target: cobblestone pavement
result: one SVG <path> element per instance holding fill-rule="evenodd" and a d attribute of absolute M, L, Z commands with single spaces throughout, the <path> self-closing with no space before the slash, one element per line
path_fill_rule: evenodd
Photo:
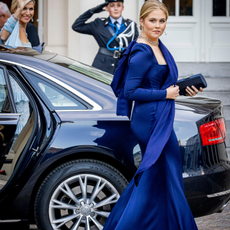
<path fill-rule="evenodd" d="M 222 213 L 218 213 L 202 217 L 197 218 L 195 219 L 199 230 L 230 230 L 230 205 L 229 203 Z"/>
<path fill-rule="evenodd" d="M 210 215 L 202 217 L 196 218 L 195 220 L 197 224 L 199 230 L 230 230 L 230 204 L 229 204 L 222 213 L 217 213 Z M 26 228 L 20 224 L 18 223 L 14 223 L 16 224 L 8 225 L 0 225 L 0 230 L 14 230 L 19 229 L 24 230 L 29 228 Z M 35 230 L 37 229 L 35 225 L 31 225 L 30 228 L 30 230 Z"/>
<path fill-rule="evenodd" d="M 230 230 L 230 203 L 224 210 L 222 213 L 217 213 L 210 215 L 202 217 L 196 218 L 195 220 L 197 224 L 199 230 Z M 33 228 L 31 225 L 31 230 L 37 228 Z"/>

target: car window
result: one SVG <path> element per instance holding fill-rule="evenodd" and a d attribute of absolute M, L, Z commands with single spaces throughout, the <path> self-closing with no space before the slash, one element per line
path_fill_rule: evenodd
<path fill-rule="evenodd" d="M 0 113 L 12 113 L 12 109 L 10 105 L 8 96 L 8 92 L 4 76 L 4 72 L 2 68 L 0 68 Z"/>
<path fill-rule="evenodd" d="M 53 106 L 56 107 L 77 107 L 79 106 L 78 103 L 77 103 L 69 98 L 63 93 L 57 90 L 56 90 L 50 86 L 47 85 L 47 84 L 40 82 L 39 81 L 38 85 L 40 88 L 50 101 Z"/>
<path fill-rule="evenodd" d="M 111 74 L 105 72 L 92 67 L 69 58 L 62 56 L 58 55 L 48 61 L 67 68 L 73 70 L 77 72 L 85 75 L 96 80 L 106 84 L 109 85 L 111 84 L 113 77 Z"/>
<path fill-rule="evenodd" d="M 14 134 L 18 135 L 21 131 L 27 122 L 30 116 L 31 111 L 30 110 L 29 100 L 25 93 L 19 85 L 14 79 L 11 74 L 13 73 L 9 72 L 9 77 L 12 88 L 13 96 L 14 96 L 14 100 L 16 107 L 17 113 L 21 114 L 17 128 L 16 133 Z"/>
<path fill-rule="evenodd" d="M 27 73 L 31 79 L 31 82 L 34 86 L 39 91 L 39 95 L 43 95 L 48 102 L 54 109 L 59 110 L 85 110 L 89 109 L 83 102 L 79 100 L 75 97 L 69 94 L 66 90 L 61 88 L 61 86 L 57 85 L 54 82 L 53 84 L 46 81 L 36 76 L 29 71 L 27 71 Z"/>

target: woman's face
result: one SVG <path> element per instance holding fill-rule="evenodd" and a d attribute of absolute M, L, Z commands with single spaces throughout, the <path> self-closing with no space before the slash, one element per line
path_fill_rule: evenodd
<path fill-rule="evenodd" d="M 25 23 L 27 23 L 33 18 L 34 14 L 34 4 L 32 0 L 30 3 L 29 1 L 28 5 L 27 3 L 21 13 L 20 18 L 20 22 Z"/>
<path fill-rule="evenodd" d="M 153 10 L 144 20 L 142 19 L 141 18 L 140 23 L 142 26 L 142 35 L 145 36 L 153 41 L 157 41 L 158 39 L 163 33 L 165 29 L 166 25 L 166 15 L 164 11 L 160 9 L 155 9 L 157 10 Z"/>
<path fill-rule="evenodd" d="M 124 7 L 123 2 L 110 2 L 105 8 L 105 10 L 109 12 L 110 16 L 116 20 L 121 17 L 122 13 L 122 12 L 124 9 Z"/>

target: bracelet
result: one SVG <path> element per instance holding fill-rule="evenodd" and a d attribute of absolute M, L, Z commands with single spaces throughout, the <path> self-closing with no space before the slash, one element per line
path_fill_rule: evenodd
<path fill-rule="evenodd" d="M 19 17 L 18 19 L 13 13 L 12 15 L 15 20 L 15 21 L 19 21 Z"/>

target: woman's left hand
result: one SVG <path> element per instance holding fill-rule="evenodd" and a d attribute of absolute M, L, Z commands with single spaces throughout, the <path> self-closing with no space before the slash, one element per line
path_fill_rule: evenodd
<path fill-rule="evenodd" d="M 203 88 L 201 86 L 199 90 L 194 86 L 191 86 L 191 88 L 189 87 L 186 88 L 187 96 L 191 96 L 192 97 L 196 95 L 197 94 L 199 93 L 197 92 L 203 92 Z"/>

